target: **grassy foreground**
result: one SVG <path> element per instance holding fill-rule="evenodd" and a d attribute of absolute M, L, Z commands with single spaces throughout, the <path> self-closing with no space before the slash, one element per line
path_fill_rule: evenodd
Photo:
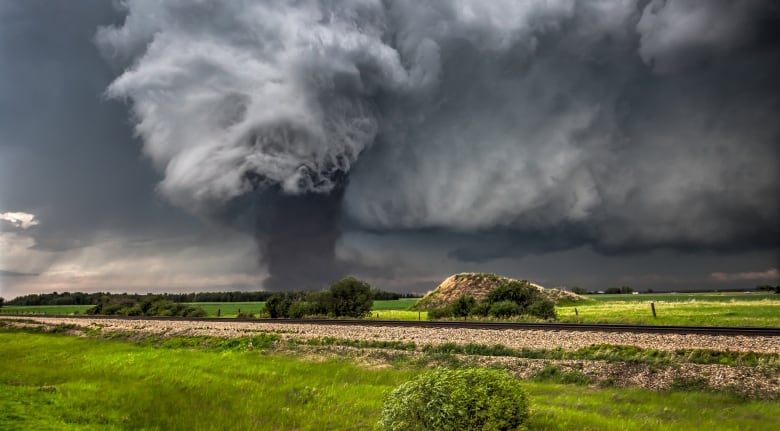
<path fill-rule="evenodd" d="M 186 343 L 166 343 L 167 349 L 121 341 L 1 330 L 0 337 L 0 430 L 148 429 L 153 430 L 193 429 L 322 430 L 370 430 L 379 418 L 383 397 L 390 390 L 419 372 L 416 368 L 391 368 L 361 367 L 348 360 L 307 360 L 270 352 L 260 343 L 249 349 L 245 343 L 229 343 L 211 350 L 185 348 Z M 632 429 L 655 430 L 769 430 L 780 415 L 780 404 L 772 401 L 745 400 L 730 394 L 694 392 L 672 392 L 656 393 L 639 389 L 598 388 L 543 382 L 525 382 L 532 406 L 531 429 L 568 430 L 619 430 Z"/>

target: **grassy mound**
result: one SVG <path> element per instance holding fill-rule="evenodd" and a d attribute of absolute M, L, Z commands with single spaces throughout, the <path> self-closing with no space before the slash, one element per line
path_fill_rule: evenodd
<path fill-rule="evenodd" d="M 494 274 L 484 273 L 461 273 L 450 276 L 446 279 L 435 289 L 427 293 L 412 309 L 417 310 L 430 310 L 445 307 L 453 303 L 463 296 L 469 296 L 478 301 L 483 300 L 493 290 L 508 283 L 519 281 L 514 279 Z M 570 292 L 555 288 L 545 288 L 537 284 L 527 282 L 536 289 L 546 298 L 557 304 L 562 301 L 573 302 L 583 301 L 587 298 Z"/>

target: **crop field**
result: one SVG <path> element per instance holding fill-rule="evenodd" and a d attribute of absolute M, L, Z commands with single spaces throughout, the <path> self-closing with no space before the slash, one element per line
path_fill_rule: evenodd
<path fill-rule="evenodd" d="M 275 352 L 270 347 L 271 338 L 258 337 L 253 345 L 241 342 L 223 343 L 210 348 L 198 347 L 184 338 L 175 338 L 158 345 L 121 339 L 87 338 L 0 328 L 0 423 L 2 430 L 167 429 L 348 430 L 372 429 L 379 418 L 384 397 L 391 390 L 423 370 L 407 364 L 385 367 L 363 365 L 356 359 L 304 359 L 299 355 Z M 732 394 L 683 389 L 655 392 L 642 389 L 584 386 L 537 379 L 522 382 L 531 402 L 530 430 L 680 430 L 770 430 L 780 415 L 780 402 L 743 398 Z"/>
<path fill-rule="evenodd" d="M 575 304 L 569 304 L 556 307 L 559 320 L 563 322 L 596 323 L 614 323 L 660 325 L 729 326 L 767 326 L 780 327 L 780 295 L 775 294 L 717 293 L 699 293 L 673 294 L 612 295 L 588 295 L 589 301 Z M 655 308 L 657 317 L 653 317 L 651 303 Z"/>

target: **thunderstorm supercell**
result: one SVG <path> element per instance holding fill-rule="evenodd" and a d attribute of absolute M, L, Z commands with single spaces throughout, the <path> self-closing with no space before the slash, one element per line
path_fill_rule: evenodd
<path fill-rule="evenodd" d="M 95 98 L 122 106 L 144 158 L 156 173 L 155 190 L 165 201 L 208 224 L 227 227 L 251 239 L 255 253 L 251 260 L 267 273 L 262 285 L 269 290 L 313 289 L 353 272 L 391 281 L 404 271 L 420 280 L 437 277 L 461 264 L 473 269 L 486 262 L 539 268 L 556 284 L 571 281 L 532 259 L 556 255 L 569 262 L 642 256 L 690 257 L 701 278 L 718 271 L 760 271 L 776 269 L 780 234 L 780 6 L 772 1 L 668 1 L 352 0 L 253 1 L 127 0 L 115 4 L 106 19 L 91 17 L 90 45 L 110 74 Z M 720 267 L 731 256 L 760 256 L 758 266 Z M 635 270 L 647 274 L 658 272 L 654 266 Z"/>

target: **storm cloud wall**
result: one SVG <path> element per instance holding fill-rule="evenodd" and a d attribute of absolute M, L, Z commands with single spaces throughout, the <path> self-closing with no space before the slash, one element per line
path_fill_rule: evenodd
<path fill-rule="evenodd" d="M 124 1 L 127 15 L 123 25 L 101 28 L 95 38 L 103 54 L 121 72 L 106 92 L 109 96 L 130 101 L 137 133 L 144 140 L 144 151 L 164 177 L 158 189 L 173 202 L 196 214 L 217 219 L 224 217 L 223 209 L 250 198 L 262 258 L 271 275 L 267 285 L 274 290 L 321 284 L 349 271 L 349 262 L 339 262 L 332 251 L 344 227 L 381 232 L 428 230 L 482 239 L 479 247 L 458 257 L 477 260 L 512 254 L 505 237 L 521 246 L 525 237 L 561 249 L 587 244 L 604 253 L 640 252 L 661 248 L 687 250 L 731 250 L 774 247 L 780 242 L 780 176 L 780 77 L 779 8 L 773 1 L 430 1 L 159 1 Z"/>

